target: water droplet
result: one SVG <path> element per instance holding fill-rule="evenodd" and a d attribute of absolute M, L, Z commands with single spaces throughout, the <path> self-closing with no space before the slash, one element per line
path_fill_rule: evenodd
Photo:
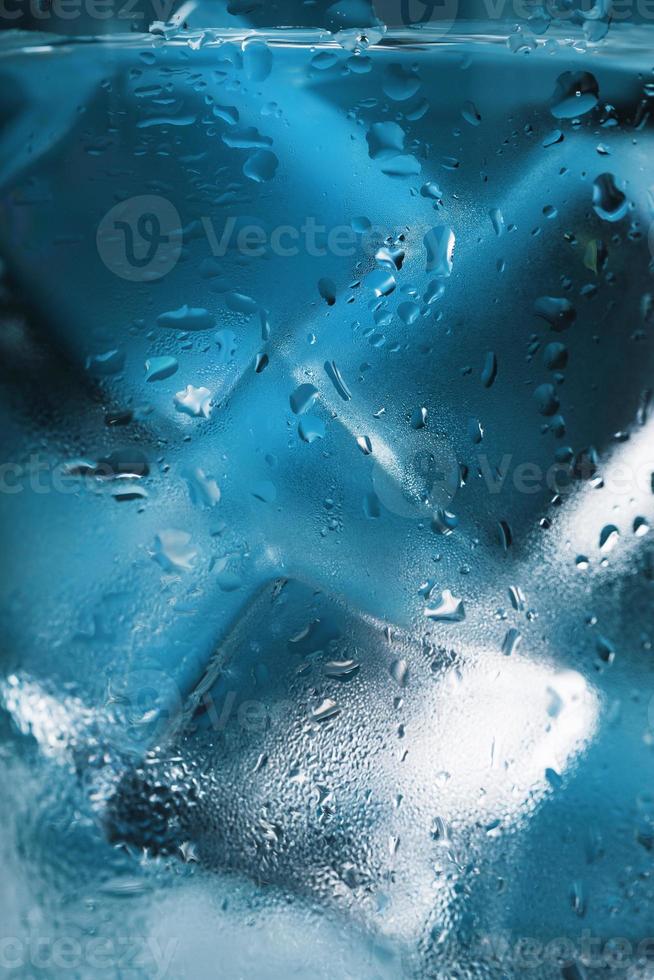
<path fill-rule="evenodd" d="M 339 396 L 345 401 L 351 400 L 352 396 L 350 391 L 341 375 L 339 370 L 334 361 L 327 361 L 324 366 L 326 372 Z"/>
<path fill-rule="evenodd" d="M 317 400 L 319 393 L 317 388 L 308 382 L 299 386 L 290 396 L 290 406 L 294 414 L 300 415 L 310 410 Z"/>
<path fill-rule="evenodd" d="M 166 529 L 159 532 L 155 540 L 155 549 L 153 557 L 164 570 L 170 572 L 191 570 L 193 561 L 198 553 L 191 545 L 191 535 L 187 532 L 175 529 Z"/>
<path fill-rule="evenodd" d="M 243 167 L 243 172 L 245 176 L 255 182 L 260 183 L 269 181 L 275 176 L 279 163 L 277 156 L 271 151 L 262 149 L 251 155 L 246 161 Z"/>
<path fill-rule="evenodd" d="M 301 440 L 309 444 L 313 443 L 316 439 L 324 439 L 326 433 L 324 422 L 319 418 L 309 415 L 304 415 L 300 420 L 298 427 L 298 432 Z"/>
<path fill-rule="evenodd" d="M 615 661 L 615 652 L 611 643 L 605 636 L 598 636 L 596 643 L 596 649 L 597 655 L 601 662 L 609 666 Z"/>
<path fill-rule="evenodd" d="M 400 271 L 402 267 L 406 254 L 404 246 L 398 243 L 392 243 L 380 247 L 375 256 L 375 259 L 378 263 L 389 266 L 395 271 Z"/>
<path fill-rule="evenodd" d="M 214 507 L 220 502 L 221 496 L 221 492 L 215 479 L 206 475 L 206 473 L 200 468 L 195 468 L 187 473 L 186 477 L 192 502 L 197 505 L 205 507 Z"/>
<path fill-rule="evenodd" d="M 444 819 L 439 816 L 433 819 L 430 831 L 430 835 L 434 841 L 441 845 L 448 846 L 450 845 L 450 834 L 448 826 Z"/>
<path fill-rule="evenodd" d="M 570 301 L 564 298 L 544 296 L 539 298 L 534 305 L 534 311 L 537 316 L 547 321 L 554 330 L 559 332 L 568 328 L 575 322 L 576 316 L 576 311 Z"/>
<path fill-rule="evenodd" d="M 588 72 L 577 73 L 567 70 L 558 77 L 553 95 L 550 104 L 550 110 L 553 116 L 558 119 L 570 119 L 579 117 L 587 113 L 597 105 L 599 96 L 599 86 L 594 76 Z"/>
<path fill-rule="evenodd" d="M 336 286 L 333 280 L 326 278 L 321 278 L 318 283 L 318 287 L 320 295 L 327 303 L 330 306 L 334 305 L 336 301 Z"/>
<path fill-rule="evenodd" d="M 277 491 L 275 486 L 270 480 L 263 480 L 252 487 L 251 492 L 254 497 L 263 503 L 270 504 L 274 503 L 277 497 Z"/>
<path fill-rule="evenodd" d="M 554 789 L 559 789 L 563 785 L 563 781 L 561 775 L 557 771 L 549 767 L 545 769 L 545 777 L 550 786 Z"/>
<path fill-rule="evenodd" d="M 311 716 L 314 721 L 323 722 L 335 717 L 340 713 L 340 709 L 335 701 L 329 698 L 325 698 L 320 704 L 311 711 Z"/>
<path fill-rule="evenodd" d="M 254 127 L 240 127 L 223 133 L 222 140 L 228 147 L 232 148 L 248 150 L 257 149 L 265 149 L 273 144 L 270 137 L 263 135 Z"/>
<path fill-rule="evenodd" d="M 496 379 L 498 367 L 497 366 L 497 359 L 495 353 L 491 351 L 487 352 L 481 376 L 482 385 L 486 388 L 490 388 Z"/>
<path fill-rule="evenodd" d="M 182 331 L 200 331 L 211 329 L 214 325 L 214 318 L 206 309 L 198 308 L 191 308 L 187 305 L 184 305 L 178 309 L 166 312 L 157 317 L 157 324 L 162 327 L 171 328 Z"/>
<path fill-rule="evenodd" d="M 586 910 L 586 900 L 582 884 L 576 880 L 572 885 L 570 894 L 572 908 L 579 917 L 584 917 Z"/>
<path fill-rule="evenodd" d="M 455 236 L 453 231 L 449 226 L 441 225 L 435 227 L 424 236 L 424 243 L 427 254 L 427 261 L 426 270 L 441 278 L 446 278 L 451 275 L 453 264 L 453 255 L 455 244 Z"/>
<path fill-rule="evenodd" d="M 473 444 L 477 445 L 483 440 L 484 430 L 479 420 L 475 418 L 471 418 L 468 423 L 468 434 Z"/>
<path fill-rule="evenodd" d="M 363 508 L 365 516 L 369 519 L 373 520 L 378 519 L 381 515 L 380 501 L 376 493 L 372 492 L 366 494 L 363 501 Z"/>
<path fill-rule="evenodd" d="M 145 362 L 146 378 L 146 382 L 152 382 L 164 380 L 175 374 L 179 366 L 177 359 L 171 356 L 152 357 Z"/>
<path fill-rule="evenodd" d="M 372 454 L 373 450 L 372 443 L 368 436 L 361 436 L 357 438 L 357 444 L 363 454 L 367 456 Z"/>
<path fill-rule="evenodd" d="M 645 535 L 649 532 L 650 528 L 648 521 L 643 516 L 637 516 L 633 522 L 633 532 L 637 537 L 641 537 Z"/>
<path fill-rule="evenodd" d="M 604 527 L 601 531 L 599 541 L 599 548 L 602 553 L 610 553 L 618 543 L 620 535 L 619 530 L 615 525 L 609 524 Z"/>
<path fill-rule="evenodd" d="M 465 618 L 465 611 L 463 601 L 453 596 L 452 592 L 446 588 L 441 594 L 440 601 L 434 605 L 427 606 L 424 611 L 424 615 L 435 621 L 442 622 L 462 622 Z"/>
<path fill-rule="evenodd" d="M 557 129 L 552 131 L 543 139 L 542 144 L 543 147 L 546 148 L 556 145 L 564 140 L 564 134 L 559 130 Z"/>
<path fill-rule="evenodd" d="M 411 419 L 412 427 L 417 430 L 425 428 L 427 424 L 428 414 L 426 407 L 420 407 L 413 412 Z"/>
<path fill-rule="evenodd" d="M 258 353 L 255 358 L 255 373 L 260 374 L 265 370 L 269 363 L 269 355 L 264 352 L 262 353 Z"/>
<path fill-rule="evenodd" d="M 474 126 L 478 126 L 481 122 L 481 116 L 475 104 L 471 100 L 464 103 L 462 110 L 462 115 L 465 121 Z"/>
<path fill-rule="evenodd" d="M 355 233 L 361 235 L 366 234 L 371 229 L 372 225 L 371 221 L 366 216 L 360 216 L 352 219 L 351 226 Z"/>
<path fill-rule="evenodd" d="M 435 200 L 441 200 L 443 195 L 440 186 L 431 180 L 422 186 L 421 191 L 421 196 Z"/>
<path fill-rule="evenodd" d="M 513 609 L 517 611 L 523 611 L 526 603 L 526 599 L 522 589 L 518 586 L 510 586 L 508 590 L 509 596 Z"/>
<path fill-rule="evenodd" d="M 398 308 L 397 312 L 400 319 L 408 326 L 412 326 L 418 319 L 420 315 L 420 307 L 415 303 L 410 301 L 401 304 Z"/>
<path fill-rule="evenodd" d="M 244 72 L 249 81 L 260 82 L 265 80 L 269 75 L 272 69 L 273 59 L 272 51 L 265 42 L 258 40 L 253 40 L 247 39 L 242 43 L 243 59 L 243 66 Z"/>
<path fill-rule="evenodd" d="M 520 631 L 514 628 L 510 628 L 506 633 L 502 645 L 502 652 L 505 656 L 509 656 L 516 652 L 518 648 L 522 638 Z"/>
<path fill-rule="evenodd" d="M 205 387 L 195 387 L 189 384 L 184 391 L 176 393 L 174 400 L 177 410 L 194 417 L 200 417 L 209 418 L 211 411 L 211 392 Z"/>
<path fill-rule="evenodd" d="M 125 356 L 124 352 L 118 349 L 112 349 L 100 354 L 89 356 L 86 361 L 86 369 L 96 377 L 101 377 L 110 376 L 119 373 L 123 369 L 125 362 Z"/>
<path fill-rule="evenodd" d="M 613 174 L 605 172 L 597 177 L 593 185 L 593 207 L 597 215 L 604 220 L 611 222 L 616 222 L 625 216 L 629 208 L 629 203 L 623 191 L 618 185 Z"/>
<path fill-rule="evenodd" d="M 489 211 L 489 215 L 495 232 L 497 236 L 501 236 L 505 230 L 505 224 L 502 212 L 499 208 L 494 208 Z"/>
<path fill-rule="evenodd" d="M 337 679 L 345 680 L 355 675 L 360 670 L 360 664 L 352 658 L 340 661 L 330 661 L 325 664 L 324 669 L 326 676 Z"/>
<path fill-rule="evenodd" d="M 539 413 L 545 416 L 552 416 L 558 411 L 559 405 L 559 401 L 556 390 L 552 384 L 546 383 L 537 387 L 533 394 Z"/>
<path fill-rule="evenodd" d="M 408 678 L 409 670 L 406 661 L 402 659 L 394 660 L 390 667 L 390 674 L 394 681 L 401 687 L 405 687 L 408 682 Z"/>
<path fill-rule="evenodd" d="M 455 514 L 443 508 L 438 508 L 433 516 L 431 524 L 432 530 L 437 533 L 448 536 L 455 530 L 459 522 Z"/>
<path fill-rule="evenodd" d="M 388 296 L 396 289 L 396 280 L 393 274 L 387 269 L 375 269 L 366 276 L 364 282 L 366 287 L 372 289 L 376 297 Z"/>
<path fill-rule="evenodd" d="M 383 159 L 381 163 L 381 169 L 383 173 L 389 176 L 406 177 L 415 176 L 421 173 L 421 165 L 417 159 L 412 155 L 408 154 L 400 154 L 387 159 Z"/>
<path fill-rule="evenodd" d="M 367 140 L 369 148 L 369 155 L 374 159 L 386 159 L 391 158 L 402 151 L 404 147 L 405 135 L 404 131 L 397 123 L 391 122 L 373 123 L 367 135 Z"/>
<path fill-rule="evenodd" d="M 512 545 L 513 538 L 511 528 L 507 521 L 503 520 L 500 520 L 497 525 L 498 537 L 499 543 L 505 553 Z"/>
<path fill-rule="evenodd" d="M 224 300 L 226 305 L 231 311 L 250 316 L 256 313 L 259 309 L 257 302 L 251 297 L 242 293 L 234 291 L 228 291 L 224 296 Z"/>
<path fill-rule="evenodd" d="M 406 101 L 417 93 L 421 83 L 419 78 L 415 72 L 397 63 L 393 63 L 388 66 L 384 74 L 383 83 L 383 90 L 386 95 L 394 101 Z"/>
<path fill-rule="evenodd" d="M 562 370 L 566 367 L 568 360 L 568 351 L 565 345 L 555 342 L 546 345 L 543 353 L 545 366 L 550 370 Z"/>

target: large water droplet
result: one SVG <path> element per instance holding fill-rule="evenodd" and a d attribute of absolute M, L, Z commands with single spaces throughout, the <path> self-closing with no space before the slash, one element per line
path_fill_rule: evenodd
<path fill-rule="evenodd" d="M 162 327 L 171 328 L 183 331 L 200 331 L 209 329 L 214 326 L 214 318 L 206 309 L 200 308 L 191 308 L 187 305 L 184 305 L 178 309 L 166 312 L 158 316 L 157 320 L 157 324 Z"/>
<path fill-rule="evenodd" d="M 452 271 L 455 236 L 453 231 L 449 226 L 441 225 L 435 227 L 424 236 L 424 243 L 427 254 L 427 271 L 441 278 L 449 277 Z"/>
<path fill-rule="evenodd" d="M 187 532 L 176 529 L 166 529 L 159 532 L 155 540 L 155 549 L 153 556 L 164 570 L 170 572 L 191 570 L 193 561 L 198 552 L 191 545 L 191 535 Z"/>
<path fill-rule="evenodd" d="M 550 105 L 550 110 L 553 116 L 558 119 L 567 119 L 579 117 L 590 111 L 597 105 L 599 94 L 599 86 L 594 76 L 588 72 L 577 73 L 567 70 L 558 77 Z"/>
<path fill-rule="evenodd" d="M 279 162 L 277 156 L 271 151 L 262 149 L 251 155 L 246 161 L 243 167 L 243 172 L 246 177 L 258 183 L 266 182 L 272 179 L 275 175 Z"/>
<path fill-rule="evenodd" d="M 593 185 L 593 207 L 597 215 L 604 220 L 611 222 L 615 222 L 621 219 L 628 213 L 629 203 L 623 191 L 619 186 L 613 174 L 609 173 L 603 173 L 596 178 Z"/>
<path fill-rule="evenodd" d="M 574 322 L 576 318 L 576 310 L 569 300 L 562 298 L 545 296 L 539 298 L 534 305 L 534 313 L 541 318 L 546 320 L 555 331 L 561 331 L 570 327 Z"/>
<path fill-rule="evenodd" d="M 388 66 L 385 72 L 383 82 L 383 91 L 389 98 L 395 101 L 405 101 L 417 93 L 421 83 L 419 78 L 415 72 L 397 63 Z"/>
<path fill-rule="evenodd" d="M 425 616 L 435 621 L 446 622 L 462 622 L 465 618 L 465 611 L 463 601 L 455 597 L 450 590 L 446 589 L 441 594 L 440 600 L 435 604 L 426 607 L 424 611 Z"/>
<path fill-rule="evenodd" d="M 177 359 L 171 356 L 152 357 L 145 362 L 146 378 L 146 382 L 152 382 L 164 380 L 175 374 L 178 369 L 178 363 Z"/>
<path fill-rule="evenodd" d="M 184 391 L 176 393 L 174 401 L 178 411 L 194 417 L 201 417 L 208 418 L 211 412 L 211 392 L 205 387 L 195 387 L 189 384 Z"/>

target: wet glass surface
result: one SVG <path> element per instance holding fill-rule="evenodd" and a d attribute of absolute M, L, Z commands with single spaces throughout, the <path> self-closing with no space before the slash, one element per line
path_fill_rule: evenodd
<path fill-rule="evenodd" d="M 471 23 L 468 30 L 323 32 L 169 27 L 97 41 L 4 33 L 0 45 L 0 247 L 6 275 L 2 321 L 3 750 L 2 970 L 30 976 L 311 977 L 554 977 L 647 976 L 653 941 L 651 864 L 654 830 L 651 681 L 652 491 L 651 101 L 654 82 L 646 27 L 614 25 L 604 38 L 600 10 L 570 28 L 535 21 L 513 32 Z"/>

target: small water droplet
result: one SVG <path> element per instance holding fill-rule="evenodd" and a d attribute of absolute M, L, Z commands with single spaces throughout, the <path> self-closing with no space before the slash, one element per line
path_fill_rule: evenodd
<path fill-rule="evenodd" d="M 390 674 L 394 681 L 401 687 L 405 687 L 408 682 L 408 678 L 409 670 L 406 661 L 402 659 L 394 660 L 390 667 Z"/>
<path fill-rule="evenodd" d="M 613 550 L 619 541 L 620 533 L 618 528 L 612 524 L 607 524 L 601 531 L 599 541 L 599 547 L 601 552 L 606 554 Z"/>
<path fill-rule="evenodd" d="M 520 631 L 514 628 L 510 628 L 505 635 L 502 645 L 502 653 L 506 656 L 510 656 L 517 650 L 522 638 Z"/>
<path fill-rule="evenodd" d="M 481 379 L 482 383 L 485 388 L 490 388 L 496 379 L 498 369 L 497 358 L 494 352 L 491 351 L 487 352 L 481 375 Z"/>
<path fill-rule="evenodd" d="M 330 698 L 325 698 L 320 704 L 311 711 L 311 716 L 314 721 L 323 722 L 335 717 L 340 713 L 340 709 L 335 701 Z"/>

